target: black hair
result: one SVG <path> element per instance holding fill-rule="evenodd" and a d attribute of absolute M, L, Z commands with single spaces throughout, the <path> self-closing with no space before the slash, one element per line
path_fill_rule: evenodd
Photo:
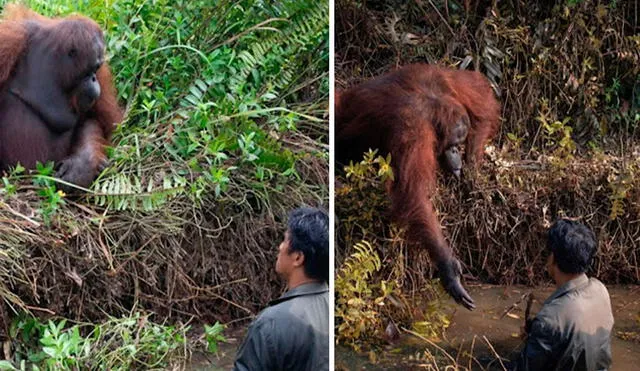
<path fill-rule="evenodd" d="M 594 233 L 586 225 L 567 219 L 558 219 L 548 232 L 547 247 L 553 254 L 555 262 L 563 273 L 583 273 L 588 269 L 595 254 L 597 247 L 597 243 Z"/>
<path fill-rule="evenodd" d="M 316 208 L 303 207 L 293 210 L 289 215 L 288 223 L 289 243 L 289 252 L 299 251 L 303 253 L 304 257 L 304 268 L 306 275 L 310 278 L 320 280 L 328 283 L 329 279 L 329 216 L 323 211 Z"/>

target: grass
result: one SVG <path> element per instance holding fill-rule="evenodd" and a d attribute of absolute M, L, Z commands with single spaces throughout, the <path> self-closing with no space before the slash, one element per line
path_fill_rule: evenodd
<path fill-rule="evenodd" d="M 141 313 L 153 313 L 154 328 L 173 334 L 184 333 L 188 321 L 231 323 L 251 317 L 283 288 L 272 270 L 287 211 L 304 204 L 328 207 L 328 96 L 329 90 L 328 3 L 312 1 L 174 1 L 162 0 L 52 1 L 25 1 L 33 9 L 50 17 L 78 12 L 96 20 L 106 32 L 108 58 L 126 118 L 116 131 L 109 153 L 110 165 L 83 197 L 71 198 L 56 191 L 50 163 L 30 173 L 19 168 L 1 177 L 0 196 L 0 294 L 5 304 L 0 305 L 0 335 L 22 316 L 51 317 L 56 330 L 62 317 L 91 326 L 79 329 L 80 343 L 98 327 L 113 331 L 122 321 L 139 320 Z M 220 337 L 217 327 L 207 329 L 210 350 Z M 75 338 L 74 327 L 65 322 L 58 333 Z M 18 362 L 20 341 L 12 337 L 14 361 Z M 169 337 L 168 343 L 189 348 L 189 342 Z M 131 367 L 141 367 L 152 361 L 139 359 Z M 100 347 L 94 342 L 88 354 L 95 355 Z M 106 357 L 96 368 L 110 364 Z M 126 347 L 128 342 L 122 340 L 118 348 Z M 43 318 L 42 329 L 50 326 Z M 70 354 L 81 362 L 79 354 Z"/>

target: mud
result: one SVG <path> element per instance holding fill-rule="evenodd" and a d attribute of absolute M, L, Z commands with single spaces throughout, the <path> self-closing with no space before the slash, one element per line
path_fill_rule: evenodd
<path fill-rule="evenodd" d="M 463 369 L 484 370 L 502 370 L 498 354 L 504 360 L 514 357 L 524 343 L 519 334 L 524 321 L 524 309 L 527 301 L 522 299 L 525 293 L 532 292 L 535 299 L 532 306 L 531 314 L 535 315 L 542 303 L 554 290 L 552 286 L 536 288 L 509 286 L 478 285 L 468 287 L 478 307 L 473 313 L 451 303 L 449 307 L 451 323 L 443 339 L 434 343 L 440 347 Z M 429 369 L 433 369 L 434 356 L 440 368 L 444 365 L 453 363 L 446 355 L 424 341 L 404 332 L 399 342 L 381 351 L 376 351 L 374 357 L 370 354 L 357 354 L 348 348 L 340 346 L 336 347 L 336 365 L 338 370 Z M 612 348 L 613 364 L 611 370 L 634 370 L 640 362 L 640 286 L 609 286 L 615 321 Z"/>

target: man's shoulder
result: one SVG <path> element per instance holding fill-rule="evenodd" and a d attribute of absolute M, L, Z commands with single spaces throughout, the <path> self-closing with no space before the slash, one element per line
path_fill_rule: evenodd
<path fill-rule="evenodd" d="M 603 283 L 595 278 L 590 278 L 587 285 L 556 298 L 545 304 L 536 317 L 536 319 L 545 324 L 546 328 L 558 328 L 569 322 L 581 319 L 586 312 L 596 312 L 611 306 L 608 291 Z"/>
<path fill-rule="evenodd" d="M 300 296 L 270 306 L 264 309 L 256 318 L 251 325 L 252 331 L 255 336 L 259 336 L 270 339 L 270 341 L 280 343 L 284 341 L 286 343 L 296 339 L 294 342 L 304 342 L 304 339 L 315 336 L 312 334 L 328 334 L 328 319 L 329 315 L 328 310 L 324 311 L 318 311 L 316 305 L 310 305 L 309 296 Z M 319 312 L 327 312 L 322 314 Z"/>
<path fill-rule="evenodd" d="M 301 312 L 307 311 L 311 309 L 310 302 L 315 301 L 320 301 L 326 299 L 328 304 L 328 293 L 320 293 L 316 294 L 300 296 L 276 303 L 264 309 L 259 315 L 256 321 L 279 321 L 291 319 L 292 315 L 295 316 Z"/>
<path fill-rule="evenodd" d="M 262 310 L 258 317 L 256 321 L 264 322 L 268 322 L 281 319 L 286 317 L 287 309 L 288 305 L 284 305 L 288 302 L 283 302 L 268 307 Z"/>
<path fill-rule="evenodd" d="M 610 301 L 608 290 L 604 284 L 596 278 L 589 277 L 586 285 L 576 288 L 567 294 L 557 299 L 556 301 L 564 306 L 570 311 L 585 309 L 593 305 L 599 305 Z"/>
<path fill-rule="evenodd" d="M 606 287 L 601 281 L 596 278 L 590 276 L 589 281 L 589 286 L 592 291 L 595 291 L 604 296 L 606 295 L 608 298 L 609 294 L 608 291 Z"/>

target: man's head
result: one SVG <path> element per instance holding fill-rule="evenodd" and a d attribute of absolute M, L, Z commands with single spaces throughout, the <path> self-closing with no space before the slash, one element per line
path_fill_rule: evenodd
<path fill-rule="evenodd" d="M 326 213 L 318 209 L 305 207 L 296 209 L 289 214 L 288 226 L 284 240 L 280 245 L 275 271 L 292 285 L 296 281 L 301 282 L 312 280 L 328 282 L 329 278 L 329 218 Z"/>
<path fill-rule="evenodd" d="M 580 223 L 566 219 L 560 219 L 554 223 L 548 234 L 547 247 L 550 254 L 547 263 L 547 268 L 550 274 L 557 284 L 564 276 L 574 276 L 586 272 L 591 263 L 592 259 L 596 252 L 597 244 L 594 233 L 586 226 Z"/>

